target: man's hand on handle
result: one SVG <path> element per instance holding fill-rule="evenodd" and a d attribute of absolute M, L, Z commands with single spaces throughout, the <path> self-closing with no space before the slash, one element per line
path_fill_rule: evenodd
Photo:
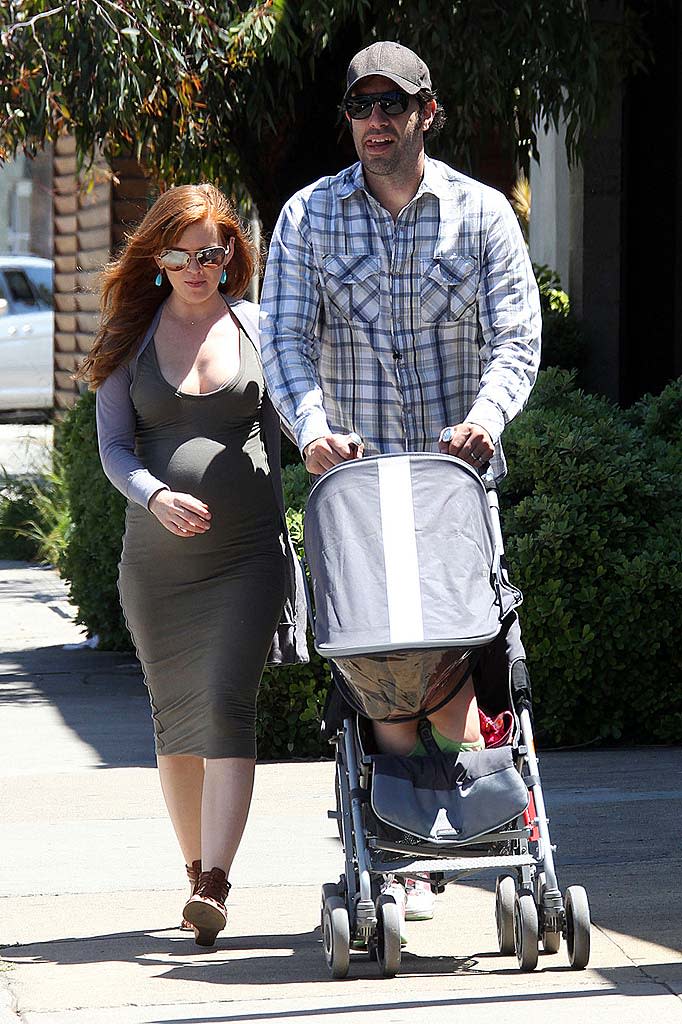
<path fill-rule="evenodd" d="M 469 422 L 465 422 L 451 427 L 446 427 L 441 433 L 439 440 L 439 449 L 441 453 L 457 457 L 463 460 L 474 468 L 479 469 L 491 459 L 495 449 L 489 434 L 486 430 L 477 424 Z"/>
<path fill-rule="evenodd" d="M 358 458 L 362 458 L 364 447 L 361 440 L 357 434 L 331 434 L 316 439 L 306 445 L 303 454 L 307 471 L 313 475 L 320 475 L 342 462 Z"/>

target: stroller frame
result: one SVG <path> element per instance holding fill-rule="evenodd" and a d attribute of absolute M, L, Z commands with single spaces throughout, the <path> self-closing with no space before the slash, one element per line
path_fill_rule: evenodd
<path fill-rule="evenodd" d="M 557 879 L 554 857 L 533 734 L 530 685 L 524 658 L 518 658 L 508 666 L 509 709 L 514 713 L 513 761 L 529 792 L 529 809 L 505 826 L 457 845 L 392 841 L 366 834 L 365 809 L 369 798 L 373 757 L 364 751 L 357 717 L 346 717 L 331 739 L 335 749 L 337 807 L 327 815 L 337 821 L 344 852 L 345 869 L 338 882 L 324 884 L 321 895 L 321 923 L 325 958 L 333 978 L 346 977 L 351 963 L 350 946 L 366 948 L 371 960 L 378 960 L 383 976 L 394 976 L 401 967 L 401 919 L 394 897 L 380 891 L 385 875 L 427 879 L 435 892 L 442 892 L 445 886 L 473 872 L 490 869 L 498 871 L 495 894 L 495 914 L 499 952 L 505 956 L 515 953 L 521 971 L 531 971 L 537 966 L 540 941 L 545 953 L 557 953 L 564 938 L 571 968 L 585 969 L 590 956 L 590 915 L 587 894 L 582 886 L 570 886 L 562 898 Z M 496 546 L 496 556 L 505 566 L 497 489 L 490 470 L 483 477 Z"/>

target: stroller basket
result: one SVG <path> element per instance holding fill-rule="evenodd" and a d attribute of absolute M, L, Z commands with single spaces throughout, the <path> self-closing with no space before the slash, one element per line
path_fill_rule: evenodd
<path fill-rule="evenodd" d="M 418 757 L 411 758 L 377 755 L 372 757 L 371 808 L 378 820 L 413 837 L 439 845 L 466 844 L 506 824 L 526 811 L 529 800 L 528 789 L 513 764 L 511 746 L 477 752 L 463 752 L 456 755 L 442 755 L 437 759 Z"/>

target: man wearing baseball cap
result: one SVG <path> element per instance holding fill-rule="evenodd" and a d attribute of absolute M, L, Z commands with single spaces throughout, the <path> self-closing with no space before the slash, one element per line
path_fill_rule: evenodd
<path fill-rule="evenodd" d="M 511 207 L 502 194 L 425 155 L 424 139 L 444 124 L 444 112 L 437 103 L 428 67 L 417 54 L 396 42 L 381 41 L 358 52 L 349 65 L 343 107 L 360 161 L 332 177 L 325 177 L 297 193 L 283 208 L 272 238 L 262 296 L 261 328 L 266 380 L 275 406 L 292 428 L 310 473 L 317 474 L 363 451 L 346 439 L 351 431 L 361 436 L 366 454 L 413 450 L 444 450 L 477 467 L 489 461 L 498 478 L 506 471 L 499 438 L 505 425 L 525 405 L 539 366 L 541 318 L 537 288 L 523 239 Z"/>
<path fill-rule="evenodd" d="M 525 405 L 539 366 L 541 321 L 538 291 L 522 235 L 510 205 L 502 194 L 425 155 L 425 138 L 439 129 L 446 118 L 433 89 L 429 68 L 417 54 L 396 42 L 380 41 L 357 53 L 349 64 L 343 110 L 360 160 L 333 177 L 325 177 L 297 193 L 283 208 L 271 241 L 261 303 L 261 339 L 265 377 L 271 399 L 293 431 L 309 472 L 318 475 L 345 460 L 368 454 L 414 451 L 445 451 L 478 468 L 489 462 L 498 478 L 506 472 L 500 437 L 505 426 Z M 482 743 L 472 682 L 430 720 L 435 739 L 443 749 L 477 749 Z M 416 723 L 374 723 L 381 749 L 403 754 L 416 753 Z M 412 916 L 432 916 L 426 906 Z"/>

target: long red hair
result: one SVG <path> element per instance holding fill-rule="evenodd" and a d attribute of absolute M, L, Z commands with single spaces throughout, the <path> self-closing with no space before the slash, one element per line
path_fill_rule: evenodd
<path fill-rule="evenodd" d="M 120 254 L 106 266 L 102 274 L 100 323 L 91 349 L 74 377 L 87 381 L 93 390 L 99 387 L 114 370 L 131 357 L 160 304 L 173 290 L 165 274 L 160 288 L 154 282 L 158 269 L 153 257 L 174 245 L 186 229 L 198 221 L 208 219 L 217 225 L 225 246 L 230 237 L 234 238 L 234 254 L 227 268 L 228 280 L 218 290 L 238 299 L 245 294 L 259 261 L 256 249 L 230 201 L 212 184 L 178 186 L 170 189 L 158 198 L 135 230 L 128 236 Z"/>

